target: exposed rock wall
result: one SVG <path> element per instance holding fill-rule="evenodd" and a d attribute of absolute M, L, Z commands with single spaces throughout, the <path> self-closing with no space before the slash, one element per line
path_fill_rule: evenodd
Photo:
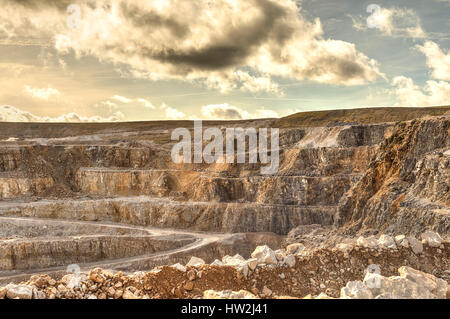
<path fill-rule="evenodd" d="M 397 124 L 393 133 L 381 146 L 379 154 L 370 165 L 362 179 L 342 198 L 339 211 L 336 220 L 338 226 L 343 226 L 347 232 L 352 233 L 361 230 L 375 229 L 379 231 L 394 232 L 407 229 L 409 233 L 418 233 L 428 228 L 447 235 L 450 231 L 450 206 L 449 196 L 450 182 L 449 173 L 450 119 L 447 115 L 443 117 L 417 120 Z"/>

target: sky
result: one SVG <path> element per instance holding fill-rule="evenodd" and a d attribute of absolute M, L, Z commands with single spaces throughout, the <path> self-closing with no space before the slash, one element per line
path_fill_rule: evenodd
<path fill-rule="evenodd" d="M 86 122 L 203 119 L 237 119 L 282 117 L 296 112 L 364 107 L 419 106 L 450 105 L 450 0 L 399 1 L 245 0 L 0 0 L 0 121 L 29 122 Z"/>

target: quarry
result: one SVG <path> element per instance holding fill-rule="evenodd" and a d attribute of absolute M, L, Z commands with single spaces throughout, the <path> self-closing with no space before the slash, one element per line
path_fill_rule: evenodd
<path fill-rule="evenodd" d="M 203 128 L 219 128 L 224 133 L 228 128 L 267 129 L 279 128 L 279 168 L 274 174 L 263 174 L 261 169 L 268 163 L 250 161 L 247 146 L 244 160 L 193 163 L 173 160 L 172 150 L 178 141 L 172 139 L 172 132 L 181 127 L 194 134 L 193 121 L 141 122 L 88 124 L 0 123 L 0 298 L 39 299 L 78 298 L 84 299 L 203 298 L 449 298 L 450 266 L 450 106 L 406 110 L 362 109 L 305 113 L 285 118 L 238 121 L 203 121 Z M 68 265 L 79 265 L 80 273 L 67 273 Z"/>

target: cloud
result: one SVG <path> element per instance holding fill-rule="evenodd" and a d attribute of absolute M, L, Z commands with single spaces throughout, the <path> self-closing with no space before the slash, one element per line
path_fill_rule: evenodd
<path fill-rule="evenodd" d="M 61 93 L 56 89 L 50 87 L 50 86 L 46 88 L 34 88 L 27 85 L 23 88 L 25 92 L 30 95 L 34 98 L 48 101 L 51 97 L 61 95 Z"/>
<path fill-rule="evenodd" d="M 152 109 L 155 109 L 155 106 L 149 101 L 143 98 L 140 98 L 136 99 L 136 101 L 144 105 L 144 107 Z"/>
<path fill-rule="evenodd" d="M 385 36 L 396 37 L 425 38 L 426 34 L 422 28 L 420 19 L 414 10 L 410 9 L 399 8 L 393 7 L 389 9 L 376 6 L 372 12 L 371 12 L 369 17 L 352 18 L 354 28 L 358 30 L 377 29 Z"/>
<path fill-rule="evenodd" d="M 444 53 L 437 44 L 431 41 L 426 41 L 423 46 L 419 45 L 417 47 L 426 57 L 426 62 L 428 67 L 432 69 L 431 76 L 436 79 L 441 80 L 450 80 L 450 52 L 448 49 L 447 53 Z"/>
<path fill-rule="evenodd" d="M 243 119 L 266 118 L 276 118 L 280 116 L 274 111 L 272 110 L 261 109 L 257 110 L 252 114 L 246 111 L 235 106 L 225 103 L 223 104 L 217 104 L 207 105 L 202 107 L 202 114 L 206 119 L 223 120 L 239 120 Z"/>
<path fill-rule="evenodd" d="M 116 95 L 115 95 L 110 98 L 126 104 L 131 103 L 133 100 L 122 96 Z"/>
<path fill-rule="evenodd" d="M 187 116 L 182 112 L 165 104 L 162 104 L 161 107 L 165 112 L 165 115 L 166 119 L 173 120 L 179 120 L 184 118 Z"/>
<path fill-rule="evenodd" d="M 352 43 L 324 38 L 320 20 L 309 21 L 304 16 L 296 1 L 292 0 L 199 0 L 187 1 L 183 0 L 163 1 L 120 0 L 78 1 L 82 13 L 79 28 L 67 28 L 66 1 L 10 1 L 4 3 L 0 16 L 17 37 L 30 37 L 36 34 L 49 36 L 53 39 L 55 48 L 61 53 L 73 51 L 78 56 L 88 55 L 97 57 L 101 61 L 128 66 L 128 74 L 153 80 L 174 79 L 193 82 L 197 81 L 226 93 L 235 88 L 254 92 L 264 91 L 279 94 L 277 86 L 270 78 L 275 76 L 340 85 L 357 85 L 374 81 L 383 75 L 379 70 L 377 62 L 358 51 Z M 251 74 L 242 70 L 251 70 Z"/>
<path fill-rule="evenodd" d="M 122 103 L 127 104 L 134 102 L 136 102 L 142 104 L 144 107 L 152 109 L 155 109 L 155 106 L 149 101 L 143 98 L 139 98 L 133 99 L 118 95 L 115 95 L 111 97 L 111 99 L 116 100 Z"/>
<path fill-rule="evenodd" d="M 0 105 L 0 122 L 116 122 L 120 121 L 124 119 L 124 115 L 120 112 L 116 112 L 111 116 L 106 118 L 99 116 L 85 117 L 72 112 L 73 113 L 64 114 L 58 117 L 40 117 L 28 112 L 24 111 L 12 106 L 6 105 Z"/>
<path fill-rule="evenodd" d="M 425 86 L 422 88 L 416 85 L 411 78 L 409 78 L 402 76 L 398 76 L 393 79 L 392 84 L 395 88 L 391 92 L 396 96 L 397 100 L 396 106 L 425 106 L 448 105 L 450 101 L 450 83 L 443 81 L 439 81 L 439 82 L 431 80 L 427 81 Z"/>

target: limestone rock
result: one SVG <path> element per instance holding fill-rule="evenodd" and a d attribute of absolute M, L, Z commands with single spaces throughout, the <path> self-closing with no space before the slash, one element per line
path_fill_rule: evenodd
<path fill-rule="evenodd" d="M 423 251 L 423 247 L 422 242 L 411 236 L 410 236 L 405 239 L 407 239 L 410 246 L 412 250 L 415 254 L 421 254 Z"/>
<path fill-rule="evenodd" d="M 268 245 L 264 245 L 262 246 L 258 246 L 255 250 L 251 255 L 252 258 L 256 258 L 258 261 L 258 263 L 271 264 L 277 265 L 277 260 L 274 251 L 267 246 Z"/>
<path fill-rule="evenodd" d="M 383 248 L 390 249 L 396 249 L 396 245 L 394 240 L 391 236 L 384 234 L 382 234 L 378 240 L 378 244 Z"/>
<path fill-rule="evenodd" d="M 363 282 L 359 281 L 349 281 L 346 286 L 341 289 L 341 298 L 346 299 L 372 299 L 373 297 L 372 293 L 369 288 L 366 287 Z"/>
<path fill-rule="evenodd" d="M 302 252 L 306 247 L 303 244 L 299 243 L 293 243 L 295 244 L 291 244 L 286 247 L 286 252 L 289 254 L 298 254 Z"/>
<path fill-rule="evenodd" d="M 186 267 L 180 264 L 181 263 L 177 263 L 173 265 L 172 266 L 172 267 L 182 272 L 186 272 Z"/>
<path fill-rule="evenodd" d="M 211 262 L 211 266 L 222 266 L 223 264 L 223 262 L 221 260 L 217 259 L 216 258 L 212 264 Z"/>
<path fill-rule="evenodd" d="M 32 299 L 33 295 L 33 287 L 26 285 L 17 285 L 11 284 L 7 286 L 6 285 L 7 291 L 6 295 L 8 299 Z"/>
<path fill-rule="evenodd" d="M 360 236 L 357 240 L 357 245 L 362 247 L 369 248 L 376 248 L 378 244 L 378 240 L 373 236 L 366 237 Z"/>
<path fill-rule="evenodd" d="M 447 283 L 445 280 L 438 278 L 430 274 L 425 273 L 406 266 L 404 266 L 399 268 L 399 272 L 401 277 L 405 278 L 414 282 L 420 286 L 424 287 L 433 293 L 437 298 L 442 299 L 446 299 Z"/>
<path fill-rule="evenodd" d="M 422 240 L 427 244 L 432 247 L 440 247 L 441 243 L 442 245 L 443 240 L 439 234 L 432 231 L 426 231 L 426 232 L 422 234 Z"/>
<path fill-rule="evenodd" d="M 205 263 L 206 262 L 202 259 L 194 256 L 193 255 L 189 261 L 186 266 L 195 266 L 193 267 L 204 265 Z"/>
<path fill-rule="evenodd" d="M 398 235 L 395 237 L 395 241 L 398 246 L 401 246 L 407 248 L 409 247 L 409 243 L 408 240 L 407 240 L 405 235 Z"/>

